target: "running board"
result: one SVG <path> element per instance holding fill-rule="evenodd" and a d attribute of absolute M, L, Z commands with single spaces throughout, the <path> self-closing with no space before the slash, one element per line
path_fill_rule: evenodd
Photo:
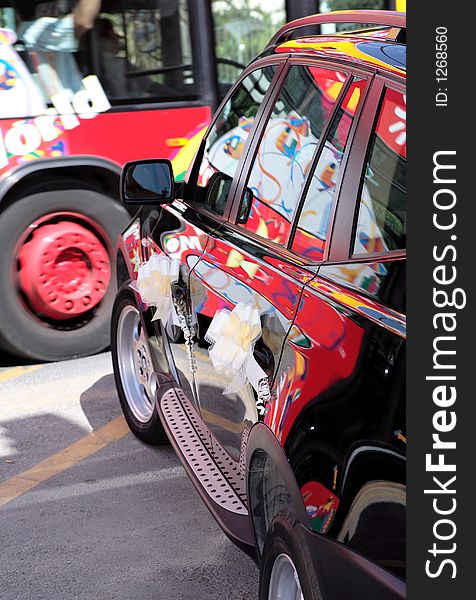
<path fill-rule="evenodd" d="M 227 480 L 246 508 L 246 486 L 244 474 L 246 471 L 246 467 L 244 463 L 235 461 L 229 455 L 204 422 L 195 407 L 189 400 L 181 389 L 177 389 L 176 391 L 183 408 L 197 433 L 211 455 L 222 474 Z M 242 455 L 244 455 L 244 446 L 242 450 Z M 245 430 L 247 434 L 249 430 Z"/>
<path fill-rule="evenodd" d="M 253 555 L 254 549 L 254 543 L 247 509 L 239 495 L 235 491 L 224 475 L 213 456 L 213 436 L 184 393 L 179 389 L 169 388 L 158 400 L 159 414 L 170 441 L 174 447 L 177 454 L 207 506 L 228 536 L 248 553 Z"/>

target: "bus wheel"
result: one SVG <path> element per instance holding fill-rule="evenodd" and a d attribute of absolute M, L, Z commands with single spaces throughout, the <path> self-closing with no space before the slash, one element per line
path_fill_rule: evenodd
<path fill-rule="evenodd" d="M 1 299 L 0 322 L 0 347 L 14 354 L 31 359 L 52 361 L 88 355 L 105 349 L 109 343 L 109 321 L 116 288 L 114 264 L 116 238 L 130 220 L 130 216 L 122 206 L 107 196 L 91 191 L 72 189 L 38 193 L 20 199 L 5 210 L 0 216 L 0 281 Z"/>

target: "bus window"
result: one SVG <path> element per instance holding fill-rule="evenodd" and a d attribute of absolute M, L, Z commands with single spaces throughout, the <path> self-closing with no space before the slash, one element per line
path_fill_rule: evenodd
<path fill-rule="evenodd" d="M 72 11 L 85 0 L 42 1 L 34 3 L 24 0 L 16 0 L 10 7 L 0 8 L 0 25 L 9 33 L 1 52 L 10 54 L 15 63 L 28 68 L 31 75 L 22 73 L 21 78 L 29 90 L 25 96 L 38 97 L 37 103 L 27 102 L 29 110 L 16 103 L 6 115 L 2 109 L 2 117 L 17 117 L 34 116 L 43 112 L 45 105 L 55 104 L 54 97 L 59 94 L 73 95 L 84 88 L 84 78 L 90 75 L 97 77 L 111 104 L 123 104 L 128 101 L 138 102 L 165 101 L 195 98 L 195 90 L 187 4 L 187 0 L 143 0 L 139 2 L 124 0 L 95 0 L 83 3 L 90 8 L 90 27 L 81 32 Z"/>
<path fill-rule="evenodd" d="M 285 0 L 237 0 L 232 3 L 221 0 L 212 0 L 212 13 L 214 22 L 215 42 L 215 50 L 218 74 L 218 84 L 220 97 L 223 97 L 246 65 L 253 59 L 262 52 L 273 35 L 286 21 Z"/>
<path fill-rule="evenodd" d="M 96 22 L 91 43 L 91 58 L 96 62 L 93 66 L 97 72 L 111 102 L 127 99 L 156 101 L 189 98 L 195 97 L 194 80 L 188 12 L 186 0 L 151 0 L 139 2 L 115 1 L 103 2 L 103 11 Z"/>

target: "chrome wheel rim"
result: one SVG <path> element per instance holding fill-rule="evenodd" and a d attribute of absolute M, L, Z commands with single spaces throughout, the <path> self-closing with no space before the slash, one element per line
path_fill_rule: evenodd
<path fill-rule="evenodd" d="M 278 556 L 275 561 L 271 573 L 268 596 L 268 600 L 304 600 L 301 586 L 297 572 L 293 562 L 289 556 L 283 553 Z"/>
<path fill-rule="evenodd" d="M 153 371 L 151 359 L 139 312 L 133 305 L 127 305 L 121 313 L 118 322 L 117 345 L 117 352 L 120 376 L 125 396 L 130 409 L 135 418 L 142 423 L 147 423 L 151 419 L 154 408 L 154 401 L 156 390 L 156 379 Z"/>

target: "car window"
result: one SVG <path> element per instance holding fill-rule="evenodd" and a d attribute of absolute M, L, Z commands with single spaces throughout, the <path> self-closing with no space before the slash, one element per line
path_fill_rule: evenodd
<path fill-rule="evenodd" d="M 205 141 L 205 147 L 199 170 L 197 192 L 194 201 L 218 214 L 223 214 L 230 185 L 254 124 L 254 120 L 277 69 L 277 65 L 271 65 L 254 71 L 242 80 L 224 106 L 210 130 Z M 210 193 L 208 188 L 212 183 L 211 179 L 214 174 L 220 174 L 224 176 L 218 185 L 212 185 L 214 193 Z"/>
<path fill-rule="evenodd" d="M 314 161 L 312 178 L 300 214 L 292 245 L 294 251 L 301 254 L 314 261 L 322 260 L 339 173 L 350 130 L 366 81 L 356 77 L 351 83 L 339 108 L 335 114 L 324 145 L 317 160 Z"/>
<path fill-rule="evenodd" d="M 295 65 L 290 68 L 285 83 L 272 112 L 261 141 L 247 183 L 247 192 L 243 197 L 239 221 L 244 223 L 245 228 L 265 238 L 281 243 L 286 240 L 298 201 L 320 137 L 332 111 L 338 95 L 347 77 L 344 73 L 324 68 Z"/>
<path fill-rule="evenodd" d="M 352 253 L 359 255 L 370 253 L 379 253 L 402 249 L 406 247 L 406 99 L 403 93 L 387 88 L 384 93 L 376 126 L 370 142 L 368 156 L 361 181 L 359 210 Z"/>

